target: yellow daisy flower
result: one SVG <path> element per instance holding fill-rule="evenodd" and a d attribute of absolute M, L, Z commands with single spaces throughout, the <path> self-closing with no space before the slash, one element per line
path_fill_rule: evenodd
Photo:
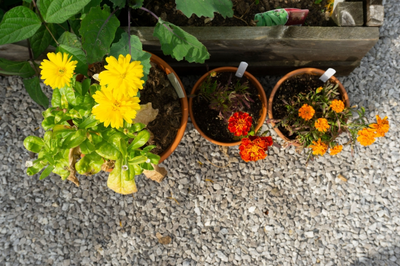
<path fill-rule="evenodd" d="M 106 58 L 108 65 L 104 66 L 107 70 L 103 71 L 99 74 L 100 84 L 102 86 L 106 86 L 106 84 L 108 88 L 114 89 L 114 94 L 118 97 L 123 95 L 132 97 L 137 95 L 138 89 L 143 89 L 144 81 L 140 79 L 144 76 L 143 71 L 143 66 L 140 61 L 135 61 L 131 62 L 131 57 L 128 53 L 125 58 L 123 55 L 119 55 L 118 60 L 112 56 Z"/>
<path fill-rule="evenodd" d="M 77 61 L 71 61 L 72 57 L 67 57 L 70 56 L 66 53 L 59 52 L 56 54 L 52 52 L 47 54 L 49 60 L 44 59 L 40 66 L 41 70 L 41 77 L 44 81 L 44 84 L 49 85 L 52 89 L 61 88 L 65 86 L 69 86 L 72 77 L 77 63 Z"/>
<path fill-rule="evenodd" d="M 92 108 L 92 113 L 95 117 L 95 118 L 101 122 L 103 122 L 105 127 L 109 126 L 111 123 L 111 127 L 116 128 L 124 127 L 123 126 L 124 119 L 128 123 L 132 123 L 132 121 L 136 116 L 137 110 L 140 110 L 140 104 L 139 106 L 140 99 L 137 97 L 132 97 L 120 95 L 119 97 L 115 97 L 111 88 L 103 87 L 102 86 L 101 90 L 96 92 L 93 97 L 98 104 Z"/>

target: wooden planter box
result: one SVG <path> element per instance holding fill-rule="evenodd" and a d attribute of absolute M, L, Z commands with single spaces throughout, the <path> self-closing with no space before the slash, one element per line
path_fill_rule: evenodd
<path fill-rule="evenodd" d="M 188 63 L 184 61 L 178 62 L 169 56 L 164 56 L 157 38 L 153 36 L 153 27 L 131 27 L 131 34 L 139 36 L 144 45 L 144 49 L 159 56 L 169 64 L 180 74 L 193 74 L 200 75 L 206 72 L 206 64 L 209 69 L 224 66 L 238 66 L 241 61 L 249 63 L 248 71 L 257 75 L 282 75 L 301 67 L 313 67 L 323 69 L 331 67 L 337 70 L 337 76 L 349 75 L 360 63 L 360 61 L 377 42 L 379 38 L 379 27 L 318 27 L 274 26 L 272 27 L 180 27 L 186 31 L 195 36 L 206 46 L 211 56 L 204 64 Z"/>

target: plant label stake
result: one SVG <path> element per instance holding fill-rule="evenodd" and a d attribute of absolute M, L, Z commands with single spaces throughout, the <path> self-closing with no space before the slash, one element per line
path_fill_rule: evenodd
<path fill-rule="evenodd" d="M 174 73 L 171 73 L 167 75 L 172 85 L 175 89 L 179 98 L 183 98 L 185 97 L 183 91 L 183 90 Z"/>
<path fill-rule="evenodd" d="M 334 68 L 329 68 L 319 79 L 325 83 L 327 81 L 336 73 L 336 70 L 332 69 Z"/>
<path fill-rule="evenodd" d="M 247 63 L 243 61 L 242 61 L 239 66 L 235 74 L 235 76 L 239 78 L 243 77 L 244 73 L 246 70 L 248 66 L 248 63 Z"/>

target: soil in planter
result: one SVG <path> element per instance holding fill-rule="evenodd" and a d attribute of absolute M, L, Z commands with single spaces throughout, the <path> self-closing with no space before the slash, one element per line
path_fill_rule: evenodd
<path fill-rule="evenodd" d="M 258 5 L 255 0 L 233 0 L 234 17 L 224 19 L 220 14 L 216 14 L 212 20 L 204 17 L 198 17 L 194 14 L 189 18 L 185 16 L 182 12 L 176 9 L 175 1 L 169 0 L 154 0 L 145 2 L 144 7 L 153 12 L 164 20 L 172 23 L 178 26 L 255 26 L 254 15 L 260 13 L 279 8 L 290 8 L 309 9 L 309 13 L 305 21 L 304 25 L 309 26 L 327 26 L 327 21 L 325 18 L 325 11 L 328 0 L 322 0 L 319 4 L 315 4 L 316 0 L 260 0 Z M 158 22 L 150 13 L 137 9 L 132 11 L 131 16 L 132 26 L 153 26 Z M 125 15 L 121 16 L 121 24 L 124 25 L 124 23 Z M 201 0 L 192 0 L 196 2 Z"/>
<path fill-rule="evenodd" d="M 226 122 L 218 117 L 219 113 L 220 112 L 209 108 L 210 103 L 202 97 L 196 96 L 193 99 L 192 111 L 198 127 L 209 137 L 219 142 L 230 143 L 240 141 L 228 130 Z M 242 84 L 248 81 L 248 87 L 247 91 L 250 95 L 250 98 L 255 102 L 250 102 L 250 109 L 245 106 L 242 111 L 250 114 L 253 118 L 253 124 L 256 124 L 259 119 L 262 108 L 262 104 L 256 87 L 244 76 L 239 79 L 233 73 L 227 72 L 217 73 L 217 76 L 212 78 L 212 83 L 216 80 L 222 84 L 227 84 L 228 81 L 231 75 L 231 84 L 235 84 L 239 81 Z"/>
<path fill-rule="evenodd" d="M 158 146 L 150 152 L 160 155 L 172 144 L 180 127 L 180 123 L 182 115 L 180 100 L 174 88 L 171 84 L 165 72 L 156 65 L 152 63 L 152 67 L 148 76 L 148 79 L 144 87 L 140 92 L 140 104 L 152 103 L 152 107 L 159 110 L 158 114 L 155 120 L 151 122 L 147 125 L 147 129 L 151 132 L 153 138 L 149 140 L 148 144 L 154 145 Z"/>
<path fill-rule="evenodd" d="M 324 85 L 317 75 L 301 74 L 303 75 L 297 75 L 288 79 L 282 83 L 280 87 L 274 96 L 273 105 L 272 107 L 274 119 L 283 119 L 288 114 L 285 102 L 290 103 L 292 99 L 300 93 L 304 93 L 306 94 L 315 89 Z M 279 125 L 278 129 L 287 137 L 292 140 L 296 139 L 297 134 L 295 133 L 289 137 L 289 131 Z"/>

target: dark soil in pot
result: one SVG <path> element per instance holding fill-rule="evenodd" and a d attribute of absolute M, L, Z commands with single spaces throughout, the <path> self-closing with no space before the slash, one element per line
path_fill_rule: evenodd
<path fill-rule="evenodd" d="M 229 143 L 235 142 L 239 140 L 229 131 L 226 121 L 218 117 L 219 113 L 220 112 L 209 108 L 210 102 L 202 96 L 194 96 L 192 109 L 194 117 L 198 126 L 204 134 L 213 139 L 220 142 Z M 226 84 L 232 74 L 231 83 L 236 84 L 239 80 L 241 84 L 248 82 L 248 87 L 247 91 L 250 95 L 250 98 L 255 102 L 250 102 L 250 108 L 244 106 L 243 112 L 249 113 L 253 119 L 253 124 L 255 127 L 260 117 L 260 113 L 262 109 L 262 103 L 259 98 L 257 88 L 244 76 L 240 79 L 235 76 L 234 73 L 227 72 L 223 72 L 212 78 L 212 81 L 218 80 L 219 83 Z M 198 94 L 199 90 L 195 93 Z"/>
<path fill-rule="evenodd" d="M 290 8 L 309 9 L 309 13 L 305 21 L 304 25 L 311 26 L 326 26 L 327 22 L 325 18 L 325 11 L 328 0 L 322 0 L 320 4 L 315 4 L 316 0 L 260 0 L 258 5 L 255 0 L 233 0 L 234 17 L 224 19 L 220 14 L 216 14 L 211 21 L 203 17 L 198 18 L 195 14 L 188 18 L 180 11 L 176 9 L 175 1 L 167 0 L 154 0 L 145 2 L 144 7 L 150 10 L 160 17 L 164 20 L 172 23 L 178 26 L 255 26 L 256 24 L 253 19 L 255 14 L 260 13 L 279 8 Z M 155 18 L 147 12 L 137 9 L 132 11 L 131 16 L 132 26 L 154 26 L 157 22 Z M 121 18 L 121 20 L 126 20 L 125 13 Z M 192 0 L 195 1 L 202 1 L 200 0 Z"/>
<path fill-rule="evenodd" d="M 152 63 L 152 67 L 148 76 L 148 79 L 144 87 L 140 92 L 140 104 L 152 103 L 152 107 L 159 110 L 158 114 L 155 120 L 151 122 L 147 125 L 147 129 L 151 132 L 154 138 L 149 140 L 149 144 L 158 146 L 150 152 L 160 155 L 174 142 L 177 132 L 180 127 L 180 123 L 182 115 L 180 100 L 174 88 L 171 84 L 165 72 L 156 65 Z"/>
<path fill-rule="evenodd" d="M 274 97 L 272 106 L 273 114 L 274 119 L 282 119 L 287 116 L 287 112 L 286 103 L 290 104 L 293 98 L 300 93 L 306 94 L 313 90 L 324 85 L 324 84 L 319 78 L 319 76 L 306 74 L 297 75 L 288 79 L 281 84 Z M 289 137 L 289 132 L 283 127 L 279 126 L 278 129 L 287 137 L 293 141 L 297 136 L 295 133 Z"/>
<path fill-rule="evenodd" d="M 182 116 L 180 100 L 174 88 L 171 84 L 165 72 L 159 68 L 157 64 L 151 63 L 152 65 L 148 78 L 143 89 L 139 91 L 140 93 L 140 104 L 143 105 L 151 101 L 153 109 L 158 109 L 159 111 L 156 119 L 148 124 L 146 128 L 152 133 L 153 138 L 147 143 L 157 147 L 150 151 L 155 154 L 160 155 L 173 143 L 177 134 Z M 104 70 L 104 63 L 94 63 L 88 70 L 88 76 L 92 77 L 93 74 L 98 73 Z M 92 84 L 93 83 L 99 83 L 92 78 Z"/>

